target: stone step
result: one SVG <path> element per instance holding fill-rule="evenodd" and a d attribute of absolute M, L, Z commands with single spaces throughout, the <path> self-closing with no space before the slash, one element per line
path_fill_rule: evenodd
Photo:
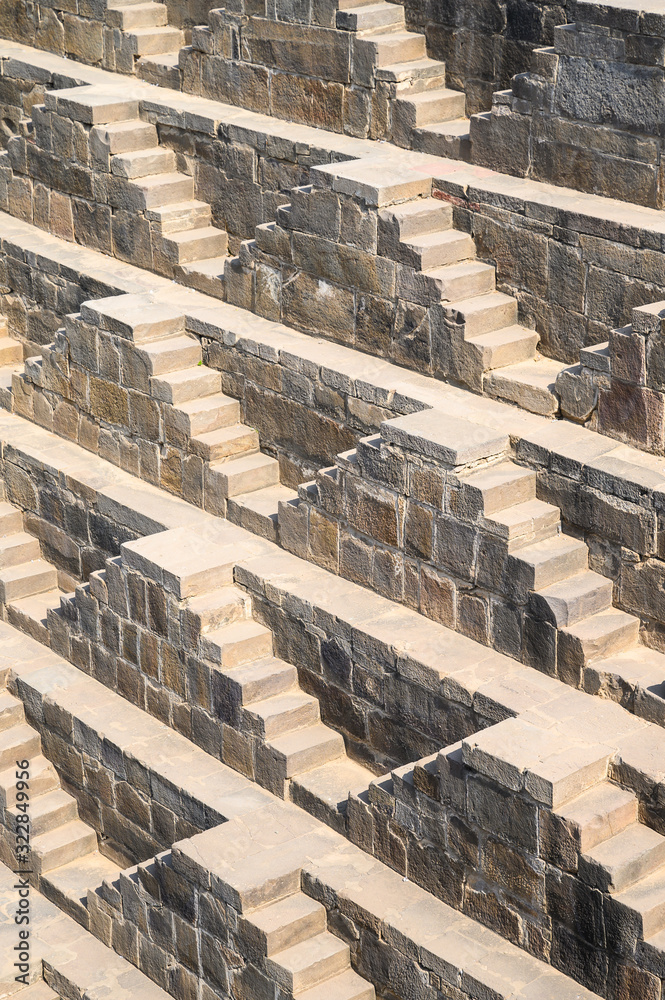
<path fill-rule="evenodd" d="M 225 230 L 218 229 L 212 226 L 176 232 L 165 235 L 162 240 L 162 249 L 169 258 L 178 264 L 217 257 L 225 255 L 228 247 L 228 236 Z"/>
<path fill-rule="evenodd" d="M 411 137 L 411 146 L 415 150 L 434 155 L 467 162 L 471 161 L 471 149 L 470 120 L 464 117 L 422 126 L 414 130 Z"/>
<path fill-rule="evenodd" d="M 40 880 L 40 891 L 63 911 L 87 928 L 88 918 L 87 896 L 90 889 L 100 887 L 104 881 L 116 879 L 119 872 L 119 867 L 96 850 L 95 851 L 48 872 Z"/>
<path fill-rule="evenodd" d="M 398 238 L 404 240 L 434 233 L 438 233 L 450 228 L 452 224 L 452 207 L 449 203 L 433 198 L 422 198 L 389 208 L 380 213 L 380 218 L 396 226 Z"/>
<path fill-rule="evenodd" d="M 232 522 L 268 540 L 276 542 L 278 537 L 278 515 L 279 503 L 294 499 L 298 494 L 280 483 L 254 492 L 229 498 L 227 505 L 227 519 Z"/>
<path fill-rule="evenodd" d="M 616 894 L 661 869 L 665 863 L 665 837 L 639 822 L 632 824 L 622 831 L 595 846 L 580 857 L 579 868 L 579 877 L 588 884 L 600 890 Z"/>
<path fill-rule="evenodd" d="M 29 792 L 31 796 L 39 796 L 60 787 L 60 780 L 51 762 L 39 752 L 30 758 Z M 13 759 L 11 765 L 0 771 L 0 806 L 4 808 L 13 806 L 16 802 L 17 791 L 16 765 Z"/>
<path fill-rule="evenodd" d="M 607 677 L 612 683 L 615 677 L 620 677 L 627 687 L 632 687 L 635 691 L 633 710 L 636 716 L 665 727 L 665 654 L 639 643 L 634 648 L 612 655 L 593 665 L 597 674 Z"/>
<path fill-rule="evenodd" d="M 298 677 L 296 668 L 292 664 L 271 656 L 262 659 L 250 661 L 227 672 L 226 679 L 229 687 L 236 689 L 239 702 L 243 705 L 250 705 L 255 702 L 262 701 L 292 690 L 297 685 Z"/>
<path fill-rule="evenodd" d="M 202 656 L 226 670 L 231 669 L 254 660 L 272 656 L 272 632 L 259 623 L 249 619 L 242 621 L 237 621 L 223 628 L 212 630 L 202 636 L 200 644 Z"/>
<path fill-rule="evenodd" d="M 152 209 L 146 211 L 145 216 L 156 232 L 165 235 L 190 230 L 205 228 L 210 225 L 212 212 L 210 204 L 193 199 Z"/>
<path fill-rule="evenodd" d="M 641 916 L 642 923 L 642 931 L 644 939 L 649 939 L 665 929 L 665 867 L 661 867 L 656 871 L 616 894 L 615 900 Z"/>
<path fill-rule="evenodd" d="M 169 172 L 136 179 L 130 181 L 126 179 L 123 191 L 123 198 L 114 198 L 109 190 L 109 201 L 114 207 L 140 211 L 183 202 L 194 197 L 193 177 L 175 172 Z"/>
<path fill-rule="evenodd" d="M 26 988 L 21 988 L 21 1000 L 61 1000 L 56 992 L 49 987 L 47 983 L 42 979 L 33 983 Z"/>
<path fill-rule="evenodd" d="M 464 325 L 464 335 L 466 340 L 479 337 L 487 333 L 516 325 L 518 318 L 518 307 L 517 302 L 513 297 L 500 292 L 495 291 L 489 294 L 478 296 L 467 299 L 454 301 L 444 307 L 446 313 L 454 322 Z"/>
<path fill-rule="evenodd" d="M 638 801 L 634 793 L 608 781 L 602 781 L 557 808 L 557 815 L 576 828 L 579 845 L 579 850 L 584 853 L 606 840 L 616 835 L 638 820 Z"/>
<path fill-rule="evenodd" d="M 497 512 L 489 519 L 490 530 L 508 544 L 509 552 L 514 552 L 534 542 L 545 540 L 556 535 L 560 525 L 560 508 L 536 499 L 531 499 Z"/>
<path fill-rule="evenodd" d="M 13 410 L 12 385 L 14 377 L 22 375 L 23 371 L 23 366 L 10 365 L 0 367 L 0 408 L 4 409 L 10 412 Z"/>
<path fill-rule="evenodd" d="M 546 416 L 554 416 L 558 412 L 559 402 L 554 389 L 557 375 L 568 366 L 539 355 L 536 360 L 524 362 L 487 373 L 483 380 L 483 390 L 490 396 L 508 402 L 513 403 L 530 412 Z"/>
<path fill-rule="evenodd" d="M 95 832 L 80 820 L 74 820 L 57 828 L 31 839 L 31 861 L 38 874 L 49 872 L 94 852 L 97 850 L 97 840 Z"/>
<path fill-rule="evenodd" d="M 43 644 L 50 645 L 50 637 L 48 627 L 48 611 L 60 609 L 62 592 L 58 587 L 50 590 L 12 602 L 7 605 L 7 618 L 10 623 Z"/>
<path fill-rule="evenodd" d="M 57 571 L 52 565 L 41 559 L 35 559 L 34 561 L 9 568 L 0 571 L 0 603 L 9 604 L 26 597 L 56 589 L 57 585 Z"/>
<path fill-rule="evenodd" d="M 393 136 L 397 127 L 399 133 L 409 137 L 412 130 L 418 127 L 461 118 L 465 113 L 466 98 L 464 91 L 457 91 L 443 87 L 439 89 L 426 91 L 419 94 L 399 97 L 393 102 Z"/>
<path fill-rule="evenodd" d="M 185 43 L 184 33 L 176 28 L 168 26 L 154 28 L 150 27 L 138 28 L 126 34 L 131 41 L 133 50 L 136 56 L 158 55 L 175 52 L 181 48 Z"/>
<path fill-rule="evenodd" d="M 461 479 L 466 493 L 470 492 L 470 500 L 487 517 L 510 506 L 523 503 L 536 498 L 536 475 L 533 470 L 518 465 L 511 461 L 505 461 L 488 467 Z"/>
<path fill-rule="evenodd" d="M 325 931 L 327 922 L 326 910 L 321 904 L 303 893 L 298 892 L 247 914 L 244 922 L 251 924 L 258 934 L 258 942 L 261 953 L 268 957 L 289 948 Z"/>
<path fill-rule="evenodd" d="M 426 271 L 427 279 L 434 279 L 438 284 L 442 301 L 451 301 L 484 295 L 495 290 L 496 278 L 496 267 L 477 260 L 470 259 L 454 264 Z"/>
<path fill-rule="evenodd" d="M 282 766 L 285 780 L 291 778 L 345 757 L 345 747 L 343 737 L 339 733 L 320 722 L 298 729 L 270 739 L 270 748 L 274 757 Z"/>
<path fill-rule="evenodd" d="M 288 691 L 253 703 L 245 708 L 243 714 L 248 729 L 255 735 L 269 740 L 289 732 L 309 726 L 319 721 L 319 704 L 317 699 L 295 687 Z"/>
<path fill-rule="evenodd" d="M 12 695 L 5 689 L 0 692 L 0 732 L 4 731 L 14 726 L 25 722 L 25 717 L 23 703 L 17 698 Z"/>
<path fill-rule="evenodd" d="M 243 424 L 237 424 L 230 427 L 224 427 L 192 437 L 190 444 L 190 451 L 198 455 L 206 461 L 212 462 L 252 452 L 259 451 L 259 436 L 255 430 Z"/>
<path fill-rule="evenodd" d="M 226 255 L 201 260 L 187 264 L 179 265 L 175 273 L 176 277 L 184 284 L 204 293 L 221 299 L 225 298 L 224 282 L 225 267 L 230 258 Z"/>
<path fill-rule="evenodd" d="M 184 315 L 179 309 L 170 304 L 164 303 L 156 297 L 149 297 L 144 293 L 111 296 L 105 299 L 90 300 L 80 305 L 80 316 L 86 323 L 133 342 L 143 344 L 184 332 Z"/>
<path fill-rule="evenodd" d="M 485 372 L 494 369 L 522 362 L 534 358 L 539 340 L 539 336 L 536 332 L 524 328 L 518 325 L 512 325 L 485 333 L 472 339 L 467 339 L 467 348 L 476 358 L 476 362 L 481 371 Z"/>
<path fill-rule="evenodd" d="M 401 262 L 408 264 L 420 270 L 426 271 L 467 260 L 475 256 L 475 244 L 469 235 L 455 230 L 448 230 L 409 238 L 401 242 L 399 252 Z"/>
<path fill-rule="evenodd" d="M 175 155 L 171 149 L 159 146 L 115 155 L 111 161 L 111 174 L 128 179 L 134 179 L 163 174 L 168 174 L 175 171 L 176 163 Z"/>
<path fill-rule="evenodd" d="M 563 533 L 523 548 L 513 559 L 520 574 L 520 578 L 525 584 L 528 590 L 539 590 L 572 576 L 587 569 L 588 552 L 586 544 Z"/>
<path fill-rule="evenodd" d="M 189 599 L 182 615 L 184 640 L 193 647 L 197 647 L 200 636 L 212 630 L 221 628 L 235 621 L 250 618 L 251 600 L 245 592 L 233 586 L 227 586 L 195 596 Z"/>
<path fill-rule="evenodd" d="M 392 28 L 404 28 L 405 22 L 404 9 L 397 3 L 376 2 L 362 5 L 345 10 L 339 9 L 336 16 L 336 28 L 341 30 L 362 32 Z"/>
<path fill-rule="evenodd" d="M 316 986 L 349 968 L 350 964 L 350 952 L 347 944 L 326 931 L 274 954 L 266 959 L 266 971 L 281 989 L 292 995 L 298 995 Z"/>
<path fill-rule="evenodd" d="M 265 488 L 272 485 L 277 485 L 279 481 L 279 463 L 274 459 L 259 452 L 222 463 L 212 464 L 209 468 L 215 472 L 216 483 L 215 488 L 220 488 L 222 496 L 231 497 Z"/>
<path fill-rule="evenodd" d="M 0 732 L 0 770 L 4 771 L 10 768 L 16 769 L 16 761 L 29 760 L 41 753 L 41 744 L 39 734 L 26 723 L 22 723 Z"/>
<path fill-rule="evenodd" d="M 157 129 L 153 124 L 138 119 L 95 126 L 91 131 L 91 136 L 97 137 L 103 144 L 107 146 L 111 155 L 122 154 L 156 147 L 158 143 Z"/>
<path fill-rule="evenodd" d="M 305 991 L 299 995 L 299 1000 L 375 1000 L 375 993 L 374 986 L 349 968 L 338 975 L 311 989 Z"/>
<path fill-rule="evenodd" d="M 376 68 L 375 73 L 376 80 L 385 83 L 394 85 L 399 99 L 415 96 L 431 90 L 436 90 L 438 94 L 445 90 L 446 78 L 446 64 L 442 62 L 425 56 L 417 59 L 404 59 Z"/>
<path fill-rule="evenodd" d="M 8 366 L 15 362 L 21 362 L 23 359 L 23 349 L 20 342 L 8 336 L 0 336 L 0 366 Z"/>
<path fill-rule="evenodd" d="M 161 340 L 153 341 L 136 349 L 136 355 L 142 359 L 148 375 L 159 376 L 197 367 L 202 355 L 200 343 L 197 337 L 185 334 L 178 334 Z M 125 378 L 126 384 L 133 384 Z"/>
<path fill-rule="evenodd" d="M 0 537 L 0 569 L 15 567 L 23 563 L 27 563 L 40 558 L 41 552 L 39 541 L 33 536 L 21 530 L 13 534 Z"/>
<path fill-rule="evenodd" d="M 47 111 L 54 111 L 60 116 L 92 126 L 96 125 L 123 122 L 139 118 L 139 107 L 138 100 L 125 95 L 123 87 L 114 87 L 102 85 L 89 85 L 49 91 L 44 93 L 44 104 Z"/>
<path fill-rule="evenodd" d="M 41 835 L 78 818 L 78 814 L 76 800 L 61 788 L 57 788 L 41 795 L 31 795 L 29 805 L 30 828 L 32 837 Z M 15 832 L 18 824 L 22 822 L 24 815 L 19 803 L 7 810 L 5 815 L 10 831 Z"/>
<path fill-rule="evenodd" d="M 639 640 L 640 619 L 616 608 L 608 608 L 563 629 L 560 643 L 565 636 L 568 657 L 573 658 L 581 666 L 588 662 L 614 654 L 636 645 Z"/>
<path fill-rule="evenodd" d="M 179 66 L 179 55 L 181 44 L 175 49 L 154 55 L 141 55 L 136 64 L 136 73 L 139 78 L 154 85 L 179 90 L 181 83 L 181 72 Z"/>
<path fill-rule="evenodd" d="M 21 531 L 23 527 L 23 519 L 21 511 L 4 501 L 0 501 L 0 537 L 7 536 Z"/>
<path fill-rule="evenodd" d="M 186 438 L 197 436 L 237 423 L 240 416 L 240 409 L 238 401 L 219 392 L 212 395 L 179 404 L 173 408 L 172 415 L 173 419 Z"/>
<path fill-rule="evenodd" d="M 377 68 L 391 65 L 399 60 L 417 60 L 426 56 L 426 40 L 424 34 L 410 31 L 396 31 L 384 34 L 378 33 L 356 39 L 355 43 L 356 49 L 363 53 L 371 52 L 367 59 Z"/>
<path fill-rule="evenodd" d="M 130 31 L 137 28 L 160 27 L 167 25 L 167 10 L 165 4 L 154 2 L 146 2 L 120 6 L 115 5 L 107 7 L 105 15 L 106 24 L 124 31 Z"/>
<path fill-rule="evenodd" d="M 368 788 L 375 775 L 367 768 L 345 756 L 296 776 L 292 779 L 290 787 L 291 799 L 321 820 L 341 832 L 344 828 L 343 818 L 348 801 L 349 794 L 359 794 Z"/>
<path fill-rule="evenodd" d="M 613 590 L 612 581 L 592 571 L 586 570 L 529 595 L 529 607 L 534 616 L 560 628 L 572 625 L 611 607 Z"/>
<path fill-rule="evenodd" d="M 202 365 L 151 377 L 150 382 L 150 393 L 152 397 L 171 404 L 178 404 L 213 395 L 221 391 L 221 377 L 220 373 Z"/>

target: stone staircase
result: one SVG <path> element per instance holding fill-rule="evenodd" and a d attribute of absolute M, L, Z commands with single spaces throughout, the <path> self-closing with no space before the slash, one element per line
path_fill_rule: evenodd
<path fill-rule="evenodd" d="M 445 86 L 445 64 L 427 57 L 425 35 L 406 30 L 404 8 L 398 3 L 370 0 L 364 3 L 357 0 L 338 0 L 336 23 L 338 29 L 356 33 L 356 62 L 369 61 L 374 67 L 374 77 L 377 84 L 384 84 L 394 89 L 395 96 L 391 103 L 391 140 L 398 145 L 456 159 L 470 159 L 469 121 L 465 116 L 465 96 L 463 92 L 451 90 Z"/>
<path fill-rule="evenodd" d="M 116 56 L 114 69 L 121 72 L 134 73 L 147 82 L 180 90 L 181 78 L 178 62 L 180 48 L 186 44 L 185 32 L 168 24 L 167 5 L 153 0 L 113 0 L 107 3 L 104 20 L 107 27 L 114 31 Z"/>
<path fill-rule="evenodd" d="M 0 482 L 0 607 L 6 621 L 44 643 L 48 644 L 49 638 L 47 623 L 48 611 L 58 609 L 63 592 L 58 585 L 58 572 L 54 566 L 42 558 L 39 540 L 24 530 L 22 512 L 2 499 L 5 487 Z"/>
<path fill-rule="evenodd" d="M 478 391 L 544 415 L 555 415 L 558 409 L 558 399 L 554 391 L 555 379 L 566 366 L 541 355 L 537 352 L 538 334 L 519 325 L 517 299 L 496 290 L 496 266 L 477 261 L 474 241 L 470 235 L 454 229 L 452 205 L 435 198 L 422 198 L 385 209 L 379 213 L 380 224 L 379 253 L 415 269 L 416 276 L 429 292 L 433 302 L 441 301 L 450 346 L 448 362 L 451 376 Z"/>
<path fill-rule="evenodd" d="M 31 880 L 42 893 L 80 922 L 85 923 L 86 916 L 85 897 L 91 881 L 98 884 L 118 871 L 118 866 L 99 853 L 96 832 L 79 819 L 76 800 L 62 788 L 57 772 L 42 753 L 40 734 L 26 723 L 23 703 L 4 689 L 0 694 L 0 802 L 2 825 L 0 836 L 3 854 L 14 869 L 31 870 Z M 16 835 L 25 833 L 25 823 L 29 823 L 29 852 L 16 856 Z M 17 772 L 17 762 L 28 761 L 27 793 Z"/>
<path fill-rule="evenodd" d="M 11 387 L 13 375 L 22 369 L 23 355 L 22 343 L 9 335 L 7 319 L 0 316 L 0 407 L 11 410 Z"/>

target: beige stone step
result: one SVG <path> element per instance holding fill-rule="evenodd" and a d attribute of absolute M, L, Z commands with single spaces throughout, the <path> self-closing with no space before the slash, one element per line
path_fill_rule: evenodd
<path fill-rule="evenodd" d="M 234 457 L 239 455 L 259 451 L 259 437 L 257 432 L 252 428 L 240 423 L 228 427 L 224 427 L 192 437 L 190 443 L 191 452 L 198 455 L 206 461 L 212 462 Z"/>
<path fill-rule="evenodd" d="M 0 692 L 0 732 L 25 722 L 25 717 L 23 704 L 21 700 L 13 696 L 5 689 Z"/>
<path fill-rule="evenodd" d="M 634 793 L 608 781 L 603 781 L 593 786 L 578 796 L 558 807 L 555 813 L 578 829 L 579 850 L 584 853 L 606 840 L 616 835 L 638 820 L 638 802 Z"/>
<path fill-rule="evenodd" d="M 457 91 L 443 87 L 435 90 L 429 90 L 422 93 L 397 98 L 393 105 L 393 122 L 397 121 L 401 129 L 410 131 L 414 128 L 459 118 L 465 114 L 466 97 L 463 91 Z"/>
<path fill-rule="evenodd" d="M 168 26 L 154 27 L 137 28 L 126 34 L 132 39 L 133 50 L 137 56 L 157 55 L 176 52 L 184 43 L 184 33 L 178 29 Z"/>
<path fill-rule="evenodd" d="M 196 646 L 201 635 L 215 629 L 219 629 L 236 621 L 248 618 L 250 613 L 251 600 L 245 592 L 233 586 L 227 586 L 190 598 L 182 614 L 184 638 L 190 645 Z"/>
<path fill-rule="evenodd" d="M 319 721 L 300 729 L 270 739 L 271 753 L 282 767 L 285 780 L 320 767 L 330 762 L 342 759 L 345 755 L 345 747 L 342 735 Z"/>
<path fill-rule="evenodd" d="M 438 95 L 445 91 L 446 81 L 446 67 L 444 62 L 433 59 L 426 56 L 415 59 L 404 59 L 375 68 L 375 77 L 378 82 L 390 84 L 395 87 L 398 98 L 410 98 L 428 91 L 436 91 Z"/>
<path fill-rule="evenodd" d="M 48 111 L 54 111 L 63 117 L 89 125 L 106 124 L 137 119 L 139 115 L 138 99 L 127 95 L 122 87 L 112 87 L 101 84 L 80 86 L 48 91 L 44 94 L 44 105 Z"/>
<path fill-rule="evenodd" d="M 483 379 L 483 390 L 490 396 L 512 403 L 531 412 L 546 416 L 553 416 L 558 412 L 559 402 L 554 390 L 556 378 L 566 365 L 551 360 L 541 355 L 536 359 L 489 372 Z"/>
<path fill-rule="evenodd" d="M 255 702 L 245 707 L 243 714 L 247 726 L 255 735 L 271 740 L 288 732 L 314 724 L 319 721 L 319 704 L 317 699 L 294 687 L 289 691 Z"/>
<path fill-rule="evenodd" d="M 150 394 L 155 398 L 167 403 L 178 404 L 213 395 L 221 390 L 221 374 L 202 365 L 150 377 Z"/>
<path fill-rule="evenodd" d="M 94 852 L 78 858 L 43 875 L 40 881 L 40 891 L 63 911 L 83 925 L 87 926 L 88 913 L 87 902 L 88 891 L 96 889 L 106 880 L 116 879 L 119 872 L 119 867 L 96 850 Z"/>
<path fill-rule="evenodd" d="M 260 658 L 270 657 L 272 653 L 272 633 L 257 621 L 249 620 L 237 621 L 223 628 L 212 630 L 201 637 L 201 651 L 203 656 L 224 669 L 231 669 Z"/>
<path fill-rule="evenodd" d="M 60 1000 L 58 994 L 42 979 L 33 983 L 26 988 L 21 988 L 20 994 L 21 1000 Z"/>
<path fill-rule="evenodd" d="M 409 238 L 400 244 L 400 260 L 418 269 L 426 271 L 467 260 L 475 256 L 475 244 L 468 234 L 451 229 Z"/>
<path fill-rule="evenodd" d="M 450 228 L 452 224 L 452 206 L 447 202 L 434 198 L 423 198 L 415 200 L 383 210 L 380 214 L 381 222 L 395 227 L 397 236 L 401 240 L 406 240 L 428 234 L 440 232 Z"/>
<path fill-rule="evenodd" d="M 522 549 L 513 557 L 520 575 L 520 581 L 525 583 L 529 590 L 540 590 L 587 569 L 588 551 L 585 543 L 565 534 L 561 534 Z"/>
<path fill-rule="evenodd" d="M 642 919 L 643 938 L 648 939 L 665 929 L 665 867 L 661 867 L 656 871 L 615 895 L 615 899 L 622 905 L 639 914 Z"/>
<path fill-rule="evenodd" d="M 170 173 L 156 174 L 143 178 L 139 178 L 129 181 L 121 178 L 117 179 L 126 185 L 123 189 L 123 200 L 115 199 L 116 203 L 114 207 L 126 208 L 140 211 L 177 203 L 192 198 L 194 193 L 193 178 L 187 175 L 174 172 Z M 112 200 L 110 191 L 108 200 Z"/>
<path fill-rule="evenodd" d="M 185 440 L 238 422 L 241 414 L 238 401 L 219 392 L 212 395 L 182 403 L 176 405 L 167 417 L 167 428 L 171 421 L 183 435 Z"/>
<path fill-rule="evenodd" d="M 266 959 L 266 970 L 269 976 L 275 980 L 279 987 L 292 995 L 299 995 L 349 968 L 350 962 L 350 952 L 348 946 L 338 938 L 326 931 L 272 955 Z"/>
<path fill-rule="evenodd" d="M 132 179 L 147 177 L 153 175 L 168 174 L 174 171 L 176 166 L 176 160 L 174 152 L 168 148 L 158 146 L 115 155 L 111 161 L 111 172 L 116 176 Z"/>
<path fill-rule="evenodd" d="M 374 986 L 349 968 L 338 975 L 327 980 L 323 983 L 299 995 L 299 1000 L 374 1000 L 375 996 Z"/>
<path fill-rule="evenodd" d="M 12 385 L 14 377 L 23 374 L 23 365 L 18 366 L 12 363 L 12 365 L 0 367 L 0 408 L 4 409 L 11 412 L 13 407 L 12 394 Z"/>
<path fill-rule="evenodd" d="M 279 482 L 279 463 L 274 459 L 262 453 L 253 454 L 221 463 L 210 465 L 209 469 L 215 473 L 215 489 L 221 490 L 221 495 L 230 497 L 275 485 Z"/>
<path fill-rule="evenodd" d="M 336 18 L 336 27 L 341 30 L 360 32 L 393 28 L 404 28 L 405 22 L 404 9 L 398 4 L 381 2 L 360 5 L 346 10 L 338 10 Z"/>
<path fill-rule="evenodd" d="M 24 722 L 0 732 L 0 770 L 4 771 L 10 768 L 16 768 L 16 761 L 29 760 L 41 753 L 41 744 L 39 734 Z"/>
<path fill-rule="evenodd" d="M 0 336 L 0 366 L 6 366 L 23 361 L 23 349 L 20 342 L 8 336 Z"/>
<path fill-rule="evenodd" d="M 289 691 L 296 687 L 298 680 L 297 669 L 291 664 L 271 655 L 227 670 L 225 674 L 225 683 L 231 690 L 235 689 L 235 697 L 241 705 L 250 705 L 255 702 L 262 701 Z"/>
<path fill-rule="evenodd" d="M 575 651 L 567 653 L 577 657 L 580 664 L 614 654 L 636 645 L 639 639 L 640 619 L 615 608 L 610 608 L 599 612 L 572 625 L 563 630 L 560 642 L 566 639 L 566 646 Z"/>
<path fill-rule="evenodd" d="M 183 284 L 196 289 L 204 293 L 221 299 L 225 298 L 224 281 L 225 267 L 230 258 L 224 255 L 196 261 L 188 264 L 178 265 L 175 271 L 175 275 Z"/>
<path fill-rule="evenodd" d="M 435 280 L 440 288 L 441 301 L 451 301 L 473 297 L 490 293 L 495 290 L 496 270 L 494 266 L 477 260 L 466 260 L 462 262 L 427 271 L 427 278 Z"/>
<path fill-rule="evenodd" d="M 91 130 L 91 135 L 99 139 L 108 149 L 111 155 L 122 154 L 158 146 L 158 140 L 156 128 L 153 124 L 139 120 L 130 120 L 94 126 Z"/>
<path fill-rule="evenodd" d="M 241 922 L 251 925 L 258 938 L 258 945 L 262 954 L 269 957 L 325 931 L 327 920 L 326 910 L 321 904 L 303 893 L 299 892 L 249 913 Z"/>
<path fill-rule="evenodd" d="M 510 326 L 497 329 L 467 340 L 467 348 L 477 359 L 477 363 L 481 371 L 485 372 L 491 370 L 522 362 L 534 358 L 539 340 L 537 333 L 515 324 Z"/>
<path fill-rule="evenodd" d="M 57 788 L 40 795 L 30 795 L 29 811 L 31 834 L 33 838 L 53 830 L 78 818 L 76 800 L 61 788 Z M 17 823 L 21 823 L 24 817 L 24 812 L 18 803 L 7 811 L 6 816 L 11 830 L 15 832 Z"/>
<path fill-rule="evenodd" d="M 226 231 L 212 226 L 171 233 L 162 237 L 162 250 L 175 264 L 184 264 L 196 261 L 225 255 L 228 247 L 228 236 Z"/>
<path fill-rule="evenodd" d="M 74 820 L 57 828 L 32 839 L 31 844 L 31 861 L 36 871 L 40 874 L 52 871 L 96 851 L 97 847 L 97 840 L 95 832 L 80 820 Z"/>
<path fill-rule="evenodd" d="M 424 34 L 410 31 L 395 31 L 384 34 L 380 33 L 374 33 L 370 36 L 363 36 L 355 39 L 355 47 L 364 55 L 368 50 L 371 54 L 366 56 L 368 62 L 378 68 L 403 60 L 419 59 L 426 56 L 426 40 Z"/>
<path fill-rule="evenodd" d="M 176 49 L 154 55 L 141 55 L 136 64 L 136 73 L 139 78 L 154 85 L 179 90 L 181 83 L 181 74 L 179 66 L 179 60 L 180 44 Z"/>
<path fill-rule="evenodd" d="M 40 593 L 57 589 L 57 571 L 52 565 L 41 559 L 36 559 L 30 562 L 11 567 L 0 571 L 0 602 L 6 604 Z"/>
<path fill-rule="evenodd" d="M 22 512 L 5 501 L 0 501 L 0 536 L 7 536 L 21 531 L 23 527 L 23 521 Z"/>
<path fill-rule="evenodd" d="M 665 837 L 641 823 L 634 823 L 616 835 L 598 844 L 580 857 L 579 876 L 589 884 L 601 890 L 616 894 L 665 866 Z"/>
<path fill-rule="evenodd" d="M 38 796 L 60 787 L 60 780 L 52 764 L 40 752 L 30 758 L 30 767 L 29 790 L 31 796 Z M 0 771 L 0 806 L 5 807 L 14 805 L 16 801 L 17 790 L 16 765 L 14 760 L 11 765 Z"/>
<path fill-rule="evenodd" d="M 530 609 L 535 616 L 559 627 L 566 627 L 607 609 L 612 606 L 612 581 L 588 569 L 573 576 L 531 594 L 529 598 Z"/>
<path fill-rule="evenodd" d="M 207 203 L 192 199 L 182 202 L 147 210 L 145 214 L 146 219 L 150 221 L 155 231 L 165 235 L 189 230 L 205 228 L 210 225 L 211 215 L 211 206 Z"/>
<path fill-rule="evenodd" d="M 444 307 L 447 315 L 455 322 L 464 325 L 464 333 L 465 339 L 470 340 L 487 333 L 516 325 L 518 317 L 518 308 L 516 299 L 503 293 L 494 291 L 488 294 L 451 302 Z"/>
<path fill-rule="evenodd" d="M 510 552 L 515 552 L 525 546 L 554 536 L 558 531 L 560 524 L 560 513 L 559 508 L 534 498 L 497 512 L 489 519 L 490 531 L 507 542 Z"/>
<path fill-rule="evenodd" d="M 137 28 L 156 27 L 161 27 L 167 24 L 167 10 L 165 4 L 153 2 L 146 2 L 120 6 L 115 5 L 107 7 L 105 15 L 106 24 L 124 31 L 130 31 Z"/>
<path fill-rule="evenodd" d="M 137 355 L 144 363 L 147 375 L 158 376 L 197 367 L 202 355 L 200 343 L 198 338 L 185 334 L 180 334 L 151 342 L 135 349 Z M 133 385 L 132 381 L 123 373 L 123 381 L 129 385 Z M 144 386 L 135 384 L 132 386 L 141 390 Z"/>
<path fill-rule="evenodd" d="M 465 116 L 451 120 L 439 122 L 422 126 L 414 130 L 411 137 L 412 148 L 429 154 L 467 162 L 471 161 L 471 148 L 470 121 Z"/>
<path fill-rule="evenodd" d="M 343 827 L 343 817 L 350 793 L 357 794 L 367 789 L 374 777 L 370 769 L 345 756 L 297 775 L 291 780 L 291 799 L 328 824 L 339 829 Z"/>
<path fill-rule="evenodd" d="M 470 492 L 470 503 L 487 517 L 510 506 L 523 503 L 536 498 L 536 475 L 533 470 L 518 465 L 509 460 L 486 468 L 462 478 L 466 494 Z"/>
<path fill-rule="evenodd" d="M 227 506 L 227 519 L 260 536 L 272 541 L 277 541 L 278 535 L 278 515 L 279 503 L 295 498 L 297 494 L 292 490 L 285 486 L 278 484 L 254 492 L 229 498 Z"/>
<path fill-rule="evenodd" d="M 633 710 L 636 716 L 665 727 L 665 654 L 639 643 L 634 648 L 612 655 L 594 663 L 594 669 L 601 677 L 620 678 L 624 684 L 634 688 L 635 692 Z"/>
<path fill-rule="evenodd" d="M 39 559 L 41 554 L 39 542 L 35 537 L 21 530 L 13 534 L 0 537 L 0 570 L 13 567 Z"/>
<path fill-rule="evenodd" d="M 7 618 L 10 623 L 43 644 L 50 645 L 50 639 L 48 629 L 48 611 L 60 608 L 63 591 L 56 587 L 56 588 L 15 601 L 7 605 Z"/>

